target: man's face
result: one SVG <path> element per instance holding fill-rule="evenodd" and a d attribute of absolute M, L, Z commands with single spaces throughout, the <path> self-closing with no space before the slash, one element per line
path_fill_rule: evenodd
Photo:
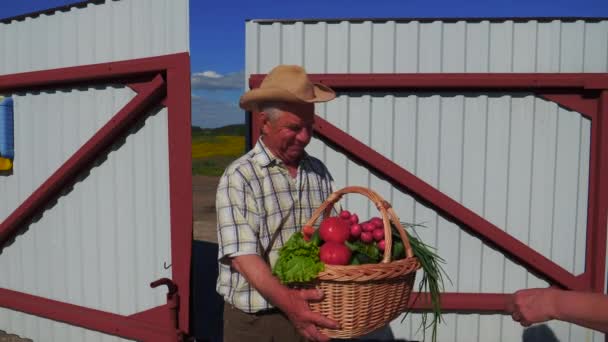
<path fill-rule="evenodd" d="M 312 132 L 312 126 L 314 122 L 314 104 L 283 104 L 279 109 L 284 113 L 272 122 L 264 112 L 262 115 L 262 130 L 264 134 L 263 140 L 266 146 L 279 158 L 286 164 L 294 166 L 298 164 L 304 153 L 305 148 L 311 140 Z"/>

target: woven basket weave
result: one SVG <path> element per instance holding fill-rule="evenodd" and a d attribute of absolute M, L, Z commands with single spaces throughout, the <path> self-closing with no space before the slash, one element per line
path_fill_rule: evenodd
<path fill-rule="evenodd" d="M 413 287 L 416 271 L 421 267 L 418 259 L 414 257 L 410 243 L 398 217 L 388 202 L 371 189 L 353 186 L 344 188 L 333 193 L 327 199 L 313 214 L 306 225 L 312 227 L 320 216 L 328 217 L 333 207 L 345 194 L 356 193 L 364 195 L 374 203 L 380 212 L 384 225 L 386 246 L 381 263 L 375 264 L 351 265 L 342 266 L 338 265 L 326 265 L 324 271 L 318 274 L 317 279 L 310 284 L 324 291 L 323 301 L 310 303 L 311 310 L 339 322 L 341 326 L 340 330 L 320 329 L 326 335 L 333 338 L 349 338 L 361 336 L 384 326 L 408 309 L 408 302 Z M 392 222 L 397 229 L 406 251 L 406 259 L 391 261 L 392 236 L 390 222 Z"/>

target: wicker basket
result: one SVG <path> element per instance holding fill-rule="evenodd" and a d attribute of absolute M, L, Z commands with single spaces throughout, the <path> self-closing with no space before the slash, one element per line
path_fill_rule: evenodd
<path fill-rule="evenodd" d="M 408 309 L 408 302 L 413 287 L 416 271 L 421 267 L 418 259 L 414 257 L 408 238 L 397 216 L 389 203 L 375 192 L 366 188 L 353 186 L 344 188 L 333 193 L 327 199 L 314 213 L 306 225 L 313 226 L 321 215 L 329 216 L 333 207 L 346 193 L 359 193 L 369 198 L 376 206 L 380 212 L 384 225 L 386 246 L 381 263 L 375 264 L 351 265 L 342 266 L 336 265 L 326 265 L 324 271 L 320 273 L 312 284 L 324 292 L 323 301 L 310 303 L 311 310 L 322 314 L 339 322 L 341 326 L 340 330 L 320 329 L 323 333 L 332 338 L 349 338 L 364 335 L 384 326 Z M 390 224 L 391 220 L 397 228 L 404 245 L 406 253 L 406 259 L 391 261 L 392 236 Z"/>

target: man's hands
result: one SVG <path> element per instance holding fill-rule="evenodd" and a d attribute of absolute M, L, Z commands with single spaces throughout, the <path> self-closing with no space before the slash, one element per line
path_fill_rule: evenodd
<path fill-rule="evenodd" d="M 315 289 L 304 289 L 300 290 L 294 289 L 290 289 L 291 293 L 288 304 L 282 309 L 301 335 L 312 341 L 329 341 L 329 338 L 323 334 L 318 330 L 317 326 L 333 329 L 339 329 L 338 323 L 320 314 L 311 311 L 308 305 L 308 301 L 317 301 L 322 299 L 323 295 L 322 291 Z"/>
<path fill-rule="evenodd" d="M 231 259 L 231 266 L 245 277 L 251 285 L 255 288 L 271 303 L 285 313 L 301 335 L 312 341 L 329 341 L 329 338 L 320 332 L 316 327 L 319 326 L 334 329 L 338 329 L 338 323 L 327 318 L 320 314 L 312 312 L 309 307 L 308 302 L 322 299 L 323 295 L 321 291 L 316 289 L 291 289 L 281 284 L 277 278 L 273 276 L 269 267 L 261 257 L 257 255 L 242 255 Z"/>
<path fill-rule="evenodd" d="M 508 312 L 510 312 L 513 319 L 518 322 L 523 326 L 527 327 L 535 323 L 539 323 L 551 320 L 555 318 L 555 304 L 558 290 L 550 288 L 535 288 L 517 291 L 511 296 L 507 305 Z"/>

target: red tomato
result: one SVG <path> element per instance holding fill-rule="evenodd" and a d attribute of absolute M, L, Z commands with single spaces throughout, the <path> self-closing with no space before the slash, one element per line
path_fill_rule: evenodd
<path fill-rule="evenodd" d="M 352 213 L 350 217 L 350 219 L 349 219 L 351 224 L 355 224 L 359 223 L 359 219 L 357 214 Z"/>
<path fill-rule="evenodd" d="M 328 217 L 321 222 L 319 230 L 320 236 L 323 241 L 328 242 L 332 242 L 343 243 L 348 239 L 350 235 L 350 231 L 349 224 L 341 218 L 337 217 Z"/>
<path fill-rule="evenodd" d="M 319 256 L 321 261 L 326 264 L 333 265 L 346 265 L 350 263 L 351 252 L 349 248 L 342 243 L 339 243 L 330 241 L 323 244 L 320 248 Z"/>

